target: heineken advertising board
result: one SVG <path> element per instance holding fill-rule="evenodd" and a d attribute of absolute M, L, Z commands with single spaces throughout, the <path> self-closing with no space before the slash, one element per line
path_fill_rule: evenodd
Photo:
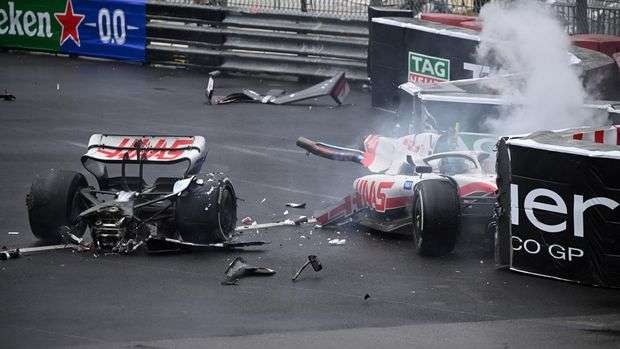
<path fill-rule="evenodd" d="M 0 0 L 0 47 L 14 48 L 119 59 L 124 60 L 145 61 L 145 0 L 16 0 L 10 1 Z"/>

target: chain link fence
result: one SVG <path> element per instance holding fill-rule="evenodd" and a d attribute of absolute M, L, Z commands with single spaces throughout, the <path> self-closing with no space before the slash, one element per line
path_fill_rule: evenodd
<path fill-rule="evenodd" d="M 252 11 L 259 11 L 266 10 L 293 13 L 306 12 L 311 14 L 363 18 L 367 16 L 367 6 L 385 6 L 403 9 L 408 9 L 418 12 L 437 12 L 475 15 L 483 4 L 490 0 L 164 0 L 171 3 L 198 4 L 217 6 L 223 6 L 246 9 Z"/>
<path fill-rule="evenodd" d="M 562 0 L 556 1 L 553 5 L 563 21 L 569 34 L 577 34 L 590 33 L 616 35 L 620 35 L 620 0 Z"/>
<path fill-rule="evenodd" d="M 429 12 L 450 13 L 468 15 L 476 15 L 484 4 L 492 0 L 163 0 L 170 3 L 199 4 L 240 8 L 257 12 L 266 10 L 287 13 L 307 13 L 317 15 L 356 18 L 367 18 L 367 6 L 385 6 L 411 10 L 415 12 Z M 615 35 L 620 35 L 620 0 L 544 0 L 555 8 L 570 34 L 585 33 L 597 33 Z"/>

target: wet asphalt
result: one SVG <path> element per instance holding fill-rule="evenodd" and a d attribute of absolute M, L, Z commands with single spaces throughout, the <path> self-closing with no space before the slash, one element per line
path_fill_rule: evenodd
<path fill-rule="evenodd" d="M 367 348 L 388 347 L 618 347 L 620 343 L 620 291 L 590 287 L 534 277 L 496 269 L 480 228 L 473 227 L 463 234 L 454 254 L 439 259 L 416 256 L 408 236 L 388 236 L 353 227 L 326 231 L 309 225 L 247 232 L 240 239 L 271 241 L 269 245 L 241 250 L 159 255 L 103 256 L 67 251 L 46 252 L 0 262 L 0 348 L 68 347 L 118 348 L 273 347 Z M 35 174 L 50 168 L 78 170 L 90 134 L 102 132 L 136 134 L 182 134 L 206 136 L 209 152 L 204 172 L 223 171 L 229 175 L 239 198 L 238 218 L 249 216 L 262 223 L 311 214 L 350 192 L 353 179 L 366 173 L 359 165 L 309 157 L 294 143 L 301 136 L 353 147 L 368 133 L 396 134 L 404 128 L 391 115 L 370 108 L 368 91 L 353 89 L 346 106 L 334 107 L 328 99 L 294 106 L 240 105 L 212 106 L 204 104 L 205 73 L 110 62 L 59 57 L 0 53 L 0 88 L 18 97 L 14 102 L 0 101 L 0 245 L 14 248 L 38 245 L 29 229 L 24 198 Z M 220 286 L 225 267 L 239 255 L 251 264 L 275 269 L 275 276 L 242 279 L 237 286 Z M 308 84 L 247 77 L 226 77 L 217 82 L 218 93 L 231 92 L 247 87 L 263 91 L 277 87 L 292 91 Z M 290 278 L 310 254 L 317 255 L 325 268 L 317 273 L 307 269 L 296 284 Z M 307 209 L 285 208 L 285 202 L 306 202 Z M 331 238 L 347 239 L 345 245 L 333 246 L 326 242 Z"/>

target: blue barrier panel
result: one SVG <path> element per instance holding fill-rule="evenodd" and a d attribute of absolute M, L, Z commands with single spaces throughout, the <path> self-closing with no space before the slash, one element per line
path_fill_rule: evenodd
<path fill-rule="evenodd" d="M 145 17 L 146 0 L 67 0 L 64 11 L 54 14 L 61 27 L 60 38 L 60 52 L 79 55 L 100 57 L 144 62 L 145 57 L 146 15 Z"/>

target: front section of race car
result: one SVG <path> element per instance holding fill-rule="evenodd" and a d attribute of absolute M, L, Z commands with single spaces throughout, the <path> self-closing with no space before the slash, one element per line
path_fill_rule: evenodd
<path fill-rule="evenodd" d="M 461 133 L 452 131 L 442 134 L 435 132 L 427 132 L 394 138 L 372 135 L 365 138 L 363 150 L 344 148 L 300 138 L 296 144 L 314 154 L 334 160 L 357 162 L 373 173 L 354 180 L 352 192 L 335 205 L 315 215 L 318 223 L 324 226 L 335 225 L 351 221 L 382 232 L 406 232 L 413 235 L 416 247 L 420 254 L 434 256 L 445 255 L 453 250 L 462 220 L 466 218 L 475 218 L 486 223 L 491 221 L 495 200 L 496 185 L 491 153 L 487 151 L 496 139 L 491 135 L 485 134 Z"/>
<path fill-rule="evenodd" d="M 81 158 L 84 168 L 95 177 L 98 188 L 90 186 L 82 173 L 71 171 L 52 170 L 36 177 L 26 198 L 30 224 L 33 232 L 39 239 L 51 242 L 66 242 L 82 244 L 84 233 L 89 232 L 93 248 L 97 251 L 119 253 L 130 253 L 144 245 L 154 251 L 179 249 L 183 245 L 230 244 L 236 222 L 236 198 L 232 183 L 222 174 L 210 174 L 200 177 L 199 172 L 207 154 L 205 138 L 198 136 L 94 135 L 90 138 L 87 152 Z M 171 165 L 184 162 L 187 166 L 183 174 L 170 177 L 159 177 L 150 182 L 145 179 L 144 170 L 145 165 Z M 120 167 L 120 176 L 110 176 L 112 167 Z"/>

